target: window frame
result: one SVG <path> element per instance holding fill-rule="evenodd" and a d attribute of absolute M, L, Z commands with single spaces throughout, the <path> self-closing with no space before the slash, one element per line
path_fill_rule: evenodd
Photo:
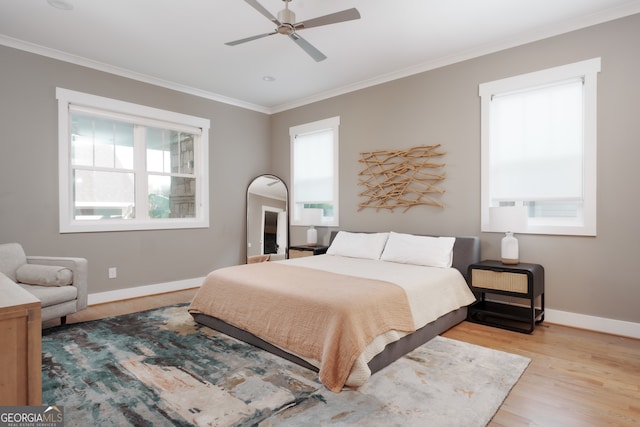
<path fill-rule="evenodd" d="M 209 212 L 209 136 L 210 120 L 202 118 L 71 90 L 58 87 L 55 92 L 58 103 L 58 154 L 59 176 L 59 233 L 97 232 L 195 228 L 208 228 L 210 223 Z M 146 210 L 148 206 L 145 201 L 143 206 L 138 206 L 138 200 L 143 199 L 136 196 L 136 212 L 143 211 L 143 216 L 125 220 L 95 219 L 74 220 L 73 175 L 73 165 L 71 159 L 71 106 L 77 111 L 83 110 L 95 112 L 103 117 L 140 123 L 144 126 L 170 126 L 166 129 L 177 130 L 195 129 L 199 131 L 198 141 L 194 142 L 194 162 L 196 213 L 194 218 L 149 218 Z M 151 171 L 147 171 L 145 160 L 140 156 L 146 156 L 144 147 L 134 146 L 134 155 L 135 191 L 139 193 L 141 185 Z M 141 189 L 147 190 L 146 183 Z"/>
<path fill-rule="evenodd" d="M 289 132 L 290 136 L 290 173 L 291 177 L 290 202 L 290 225 L 295 226 L 307 226 L 311 225 L 296 215 L 297 210 L 296 208 L 295 189 L 296 181 L 294 160 L 295 158 L 295 141 L 296 135 L 302 134 L 306 134 L 323 130 L 331 129 L 333 133 L 333 175 L 332 179 L 333 203 L 333 217 L 327 217 L 323 216 L 321 220 L 321 224 L 313 224 L 321 226 L 339 227 L 339 135 L 340 117 L 336 116 L 329 118 L 291 127 Z"/>
<path fill-rule="evenodd" d="M 490 148 L 491 98 L 496 95 L 548 85 L 580 77 L 583 82 L 583 199 L 582 224 L 544 223 L 544 220 L 537 219 L 533 221 L 529 220 L 519 228 L 510 231 L 523 234 L 538 234 L 595 236 L 597 229 L 597 198 L 597 76 L 601 68 L 601 57 L 587 60 L 485 83 L 479 85 L 479 94 L 481 98 L 481 232 L 504 232 L 505 230 L 490 221 L 491 196 L 490 191 Z"/>

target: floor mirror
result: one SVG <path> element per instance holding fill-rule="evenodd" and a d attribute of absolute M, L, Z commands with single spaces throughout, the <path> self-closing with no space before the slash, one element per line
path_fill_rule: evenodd
<path fill-rule="evenodd" d="M 284 182 L 275 175 L 265 174 L 254 178 L 247 190 L 247 262 L 256 262 L 281 259 L 286 259 L 287 255 L 289 238 L 288 233 L 288 190 Z"/>

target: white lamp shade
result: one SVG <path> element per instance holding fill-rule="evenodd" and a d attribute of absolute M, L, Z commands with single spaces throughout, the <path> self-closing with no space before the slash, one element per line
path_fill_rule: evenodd
<path fill-rule="evenodd" d="M 305 208 L 302 210 L 301 221 L 301 225 L 308 225 L 313 226 L 322 225 L 323 208 Z"/>
<path fill-rule="evenodd" d="M 510 206 L 506 207 L 489 207 L 490 221 L 490 225 L 491 231 L 504 232 L 521 232 L 526 229 L 528 215 L 527 208 L 523 206 Z"/>

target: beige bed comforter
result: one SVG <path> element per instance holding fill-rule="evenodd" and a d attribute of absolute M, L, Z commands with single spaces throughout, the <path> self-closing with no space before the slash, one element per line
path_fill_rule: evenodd
<path fill-rule="evenodd" d="M 342 389 L 356 360 L 375 338 L 391 330 L 409 332 L 415 331 L 415 324 L 405 290 L 395 284 L 373 279 L 356 277 L 297 266 L 268 262 L 223 268 L 209 274 L 189 308 L 190 312 L 210 315 L 251 333 L 273 344 L 304 358 L 320 361 L 319 376 L 324 385 L 336 393 Z"/>

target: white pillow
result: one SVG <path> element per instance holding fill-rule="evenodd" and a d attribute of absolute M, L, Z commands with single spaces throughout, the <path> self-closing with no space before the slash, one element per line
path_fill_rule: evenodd
<path fill-rule="evenodd" d="M 16 278 L 19 283 L 44 286 L 65 286 L 73 283 L 73 273 L 71 269 L 65 267 L 34 264 L 24 264 L 16 270 Z"/>
<path fill-rule="evenodd" d="M 445 268 L 451 267 L 453 259 L 453 248 L 455 241 L 455 237 L 439 237 L 421 236 L 391 232 L 383 252 L 380 259 L 384 261 Z"/>
<path fill-rule="evenodd" d="M 336 255 L 348 257 L 368 259 L 379 260 L 388 238 L 389 233 L 358 233 L 339 231 L 328 249 L 326 253 L 330 255 Z"/>

